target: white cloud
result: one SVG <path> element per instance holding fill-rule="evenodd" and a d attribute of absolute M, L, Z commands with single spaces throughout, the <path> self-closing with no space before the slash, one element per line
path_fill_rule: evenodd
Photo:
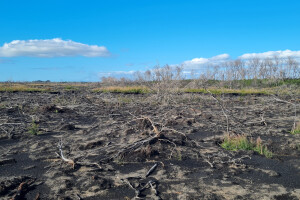
<path fill-rule="evenodd" d="M 202 58 L 204 57 L 197 58 L 191 59 L 193 60 L 184 61 L 182 64 L 185 69 L 197 69 L 203 66 L 211 64 L 220 64 L 229 60 L 230 57 L 229 54 L 222 54 L 209 58 Z"/>
<path fill-rule="evenodd" d="M 108 50 L 104 46 L 90 45 L 80 43 L 69 40 L 63 40 L 59 38 L 53 38 L 55 39 L 35 40 L 15 40 L 9 43 L 5 43 L 0 49 L 0 57 L 16 57 L 20 56 L 33 57 L 65 57 L 75 56 L 98 57 L 104 57 L 110 54 Z"/>
<path fill-rule="evenodd" d="M 271 51 L 260 53 L 250 53 L 244 54 L 239 57 L 241 59 L 245 59 L 258 58 L 263 59 L 270 58 L 274 58 L 274 56 L 278 57 L 279 58 L 286 58 L 290 57 L 299 58 L 300 56 L 300 51 L 296 51 L 286 50 L 284 51 Z"/>

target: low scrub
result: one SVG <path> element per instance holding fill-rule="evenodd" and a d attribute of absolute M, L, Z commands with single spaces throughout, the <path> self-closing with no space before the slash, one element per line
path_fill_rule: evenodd
<path fill-rule="evenodd" d="M 222 147 L 227 150 L 233 151 L 242 150 L 251 150 L 256 152 L 269 158 L 272 157 L 272 152 L 270 152 L 267 148 L 267 147 L 262 144 L 262 141 L 259 136 L 256 141 L 248 140 L 246 136 L 242 135 L 226 135 L 224 140 L 221 144 L 221 148 Z"/>
<path fill-rule="evenodd" d="M 13 85 L 11 86 L 0 86 L 0 92 L 45 92 L 49 91 L 49 89 L 39 88 L 29 87 L 25 85 Z"/>
<path fill-rule="evenodd" d="M 114 86 L 116 87 L 111 86 L 113 87 L 105 87 L 101 88 L 93 89 L 93 92 L 97 92 L 110 93 L 115 93 L 132 94 L 140 94 L 149 93 L 149 89 L 145 87 L 133 86 L 120 87 Z"/>
<path fill-rule="evenodd" d="M 255 89 L 227 89 L 223 88 L 217 89 L 213 88 L 211 89 L 207 89 L 213 94 L 238 94 L 242 95 L 253 94 L 270 94 L 271 92 L 267 90 L 259 89 L 261 90 Z M 184 89 L 184 92 L 189 93 L 209 93 L 206 89 L 202 88 L 198 88 L 192 89 L 188 88 L 190 89 Z"/>

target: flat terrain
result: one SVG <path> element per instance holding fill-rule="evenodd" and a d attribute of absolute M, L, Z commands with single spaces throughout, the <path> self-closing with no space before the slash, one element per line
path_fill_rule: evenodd
<path fill-rule="evenodd" d="M 292 99 L 288 96 L 280 97 L 283 101 L 267 95 L 221 95 L 215 96 L 222 104 L 228 117 L 228 125 L 219 102 L 208 94 L 189 94 L 171 95 L 162 99 L 153 94 L 115 94 L 90 92 L 86 90 L 64 91 L 59 92 L 0 92 L 0 199 L 82 199 L 86 200 L 97 199 L 133 199 L 139 197 L 143 199 L 211 199 L 217 200 L 228 199 L 259 199 L 292 200 L 300 199 L 300 134 L 290 134 L 295 118 L 295 104 L 299 105 L 299 96 Z M 227 151 L 220 146 L 228 129 L 230 134 L 243 134 L 255 141 L 258 137 L 273 155 L 270 159 L 253 151 Z"/>

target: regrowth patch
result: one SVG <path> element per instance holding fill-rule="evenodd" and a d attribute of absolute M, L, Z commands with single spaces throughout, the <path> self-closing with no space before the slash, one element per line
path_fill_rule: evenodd
<path fill-rule="evenodd" d="M 268 158 L 272 157 L 272 152 L 269 151 L 266 146 L 262 144 L 262 140 L 258 137 L 255 142 L 251 140 L 248 140 L 246 136 L 244 135 L 228 135 L 230 134 L 226 135 L 222 144 L 221 145 L 224 149 L 232 151 L 243 150 L 251 150 L 257 152 L 262 155 L 266 156 Z"/>

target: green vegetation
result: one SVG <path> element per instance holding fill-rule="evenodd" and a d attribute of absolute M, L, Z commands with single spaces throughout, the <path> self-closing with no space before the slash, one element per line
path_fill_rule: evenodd
<path fill-rule="evenodd" d="M 250 140 L 248 140 L 246 136 L 242 135 L 236 135 L 232 136 L 230 135 L 226 135 L 224 140 L 222 144 L 221 145 L 224 149 L 232 151 L 243 150 L 251 150 L 257 152 L 262 155 L 266 156 L 268 158 L 272 157 L 272 152 L 270 152 L 267 148 L 267 147 L 262 144 L 262 140 L 259 138 L 257 138 L 256 142 L 254 142 Z"/>
<path fill-rule="evenodd" d="M 175 157 L 177 159 L 175 160 L 182 161 L 182 154 L 180 150 L 177 150 L 176 153 Z"/>
<path fill-rule="evenodd" d="M 124 79 L 116 80 L 111 83 L 55 83 L 15 82 L 4 82 L 0 83 L 0 92 L 59 92 L 63 90 L 66 91 L 89 90 L 93 92 L 111 93 L 130 94 L 134 94 L 157 93 L 161 92 L 165 93 L 208 93 L 206 87 L 211 93 L 216 94 L 250 95 L 289 94 L 300 94 L 300 79 L 296 78 L 266 79 L 248 79 L 226 80 L 220 80 L 216 79 L 214 80 L 197 78 L 199 79 L 187 79 L 181 78 L 175 79 L 167 73 L 158 77 L 150 79 L 145 79 L 141 81 L 137 80 L 122 80 Z"/>
<path fill-rule="evenodd" d="M 285 85 L 288 86 L 293 85 L 300 86 L 300 78 L 296 78 L 292 79 L 293 78 L 287 79 L 289 78 L 283 79 L 270 79 L 264 78 L 266 79 L 247 79 L 226 81 L 216 80 L 206 80 L 204 84 L 208 87 L 220 86 L 221 85 L 225 88 L 236 88 L 234 89 L 241 88 L 272 88 Z M 183 82 L 185 86 L 186 85 L 194 81 L 193 79 L 185 79 L 187 80 L 182 80 L 182 84 Z"/>
<path fill-rule="evenodd" d="M 39 125 L 35 123 L 35 122 L 34 120 L 31 124 L 31 125 L 28 129 L 28 133 L 32 135 L 38 135 L 42 133 L 39 131 Z"/>
<path fill-rule="evenodd" d="M 241 80 L 234 80 L 232 81 L 234 85 L 237 85 L 241 87 L 268 87 L 268 88 L 272 87 L 276 87 L 284 85 L 295 85 L 300 86 L 300 79 L 245 79 Z"/>
<path fill-rule="evenodd" d="M 145 87 L 135 86 L 127 86 L 123 87 L 117 86 L 113 87 L 113 86 L 111 87 L 106 87 L 94 89 L 91 91 L 96 92 L 111 93 L 115 93 L 132 94 L 140 94 L 149 93 L 149 89 Z"/>
<path fill-rule="evenodd" d="M 41 88 L 27 87 L 29 86 L 23 85 L 18 85 L 6 86 L 1 85 L 0 88 L 0 92 L 45 92 L 49 91 L 49 89 Z"/>
<path fill-rule="evenodd" d="M 63 88 L 66 90 L 71 91 L 75 91 L 79 89 L 79 88 L 76 87 L 71 85 L 68 85 Z"/>

